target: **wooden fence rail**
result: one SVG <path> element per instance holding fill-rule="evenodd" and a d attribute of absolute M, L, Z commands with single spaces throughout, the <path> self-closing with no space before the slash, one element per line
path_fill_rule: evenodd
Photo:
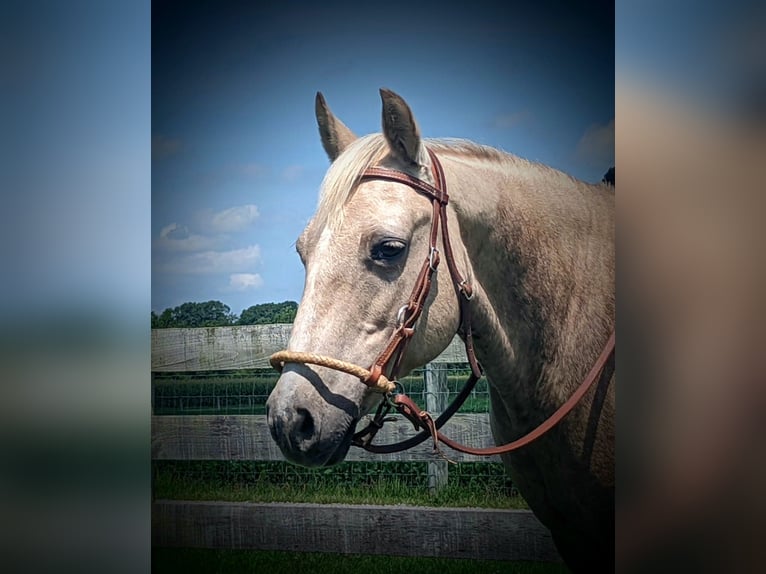
<path fill-rule="evenodd" d="M 459 558 L 499 560 L 560 561 L 549 533 L 529 511 L 463 508 L 443 508 L 369 505 L 256 503 L 158 500 L 152 504 L 152 543 L 154 546 L 270 550 Z"/>
<path fill-rule="evenodd" d="M 193 371 L 269 368 L 268 357 L 275 352 L 286 349 L 292 327 L 292 324 L 273 324 L 224 327 L 194 328 L 153 329 L 151 333 L 151 371 L 158 372 Z M 451 344 L 432 362 L 437 363 L 463 363 L 467 362 L 463 344 L 459 337 L 455 337 Z"/>
<path fill-rule="evenodd" d="M 560 561 L 548 531 L 529 511 L 463 508 L 429 508 L 404 506 L 334 505 L 157 500 L 152 503 L 152 544 L 156 546 L 202 548 L 276 550 L 509 560 Z M 286 347 L 292 325 L 257 325 L 195 329 L 152 329 L 151 371 L 173 372 L 269 368 L 268 356 Z M 151 416 L 152 460 L 285 460 L 271 438 L 264 415 L 189 415 L 185 416 Z M 346 458 L 351 461 L 427 461 L 429 465 L 429 488 L 436 489 L 446 484 L 448 463 L 434 453 L 428 440 L 403 454 L 375 455 L 353 447 Z M 425 369 L 426 408 L 434 414 L 443 411 L 446 394 L 446 371 L 441 364 L 466 362 L 462 341 L 456 337 L 449 347 Z M 492 445 L 488 414 L 458 414 L 443 428 L 447 435 L 461 442 L 482 447 Z M 387 424 L 376 436 L 376 444 L 391 443 L 413 435 L 411 423 L 401 421 Z M 479 458 L 444 449 L 444 453 L 455 462 L 497 462 L 499 457 Z"/>
<path fill-rule="evenodd" d="M 193 416 L 152 416 L 152 459 L 157 460 L 243 460 L 284 461 L 284 457 L 270 435 L 265 415 L 197 415 Z M 456 440 L 479 447 L 492 446 L 488 414 L 457 414 L 444 427 L 446 434 Z M 353 446 L 345 459 L 351 461 L 408 461 L 413 462 L 434 461 L 443 462 L 442 458 L 433 452 L 431 441 L 425 441 L 421 445 L 400 453 L 374 454 Z M 415 433 L 411 424 L 403 419 L 385 425 L 376 437 L 375 444 L 386 444 L 408 438 Z M 453 451 L 447 447 L 442 447 L 444 454 L 456 462 L 488 462 L 487 457 L 477 457 Z M 492 457 L 490 461 L 499 462 L 499 457 Z"/>

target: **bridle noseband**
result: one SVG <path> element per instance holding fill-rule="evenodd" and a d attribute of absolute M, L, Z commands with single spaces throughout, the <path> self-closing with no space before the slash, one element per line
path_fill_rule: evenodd
<path fill-rule="evenodd" d="M 375 453 L 387 453 L 398 452 L 416 446 L 431 436 L 436 452 L 440 441 L 461 452 L 480 456 L 506 453 L 528 444 L 555 426 L 577 403 L 598 378 L 608 360 L 614 353 L 614 332 L 590 373 L 569 400 L 533 431 L 512 443 L 487 449 L 476 449 L 459 444 L 444 436 L 439 430 L 463 404 L 483 374 L 476 358 L 473 343 L 470 302 L 474 293 L 470 282 L 461 275 L 456 266 L 448 231 L 447 207 L 449 199 L 443 169 L 436 155 L 429 149 L 435 186 L 402 171 L 379 167 L 370 167 L 362 174 L 360 182 L 367 179 L 381 179 L 403 183 L 431 200 L 433 210 L 429 238 L 429 252 L 421 268 L 407 304 L 399 309 L 394 330 L 385 347 L 368 369 L 326 356 L 290 351 L 280 351 L 270 357 L 270 364 L 280 373 L 286 363 L 304 363 L 322 366 L 353 375 L 370 388 L 385 394 L 371 422 L 363 429 L 354 435 L 352 444 Z M 423 310 L 441 258 L 437 245 L 440 226 L 441 230 L 443 252 L 460 304 L 462 332 L 471 373 L 459 394 L 436 420 L 399 389 L 400 385 L 396 381 L 406 349 L 415 331 L 415 325 Z M 390 445 L 372 445 L 372 440 L 384 423 L 390 420 L 387 416 L 391 409 L 395 409 L 423 431 L 409 439 Z"/>

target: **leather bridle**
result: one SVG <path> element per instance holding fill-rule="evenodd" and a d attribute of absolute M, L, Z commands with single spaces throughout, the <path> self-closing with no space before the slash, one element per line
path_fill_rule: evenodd
<path fill-rule="evenodd" d="M 403 183 L 431 200 L 433 212 L 429 237 L 429 252 L 421 268 L 407 304 L 399 309 L 394 330 L 386 346 L 368 369 L 329 357 L 293 351 L 281 351 L 270 356 L 270 364 L 280 373 L 286 363 L 305 363 L 323 366 L 354 375 L 370 388 L 383 393 L 384 397 L 370 423 L 363 429 L 354 434 L 352 444 L 374 453 L 394 453 L 416 446 L 430 437 L 437 452 L 439 441 L 461 452 L 481 456 L 503 454 L 522 447 L 537 439 L 553 427 L 572 410 L 599 377 L 612 376 L 603 369 L 615 352 L 615 336 L 614 331 L 594 366 L 572 396 L 548 418 L 531 432 L 516 440 L 503 446 L 479 449 L 462 445 L 443 435 L 439 430 L 463 404 L 483 374 L 474 352 L 470 302 L 473 297 L 473 288 L 457 269 L 448 232 L 447 207 L 449 199 L 443 168 L 434 152 L 429 150 L 435 186 L 402 171 L 379 167 L 370 167 L 361 175 L 361 180 L 381 179 Z M 424 308 L 434 275 L 440 262 L 440 253 L 437 247 L 440 226 L 443 252 L 460 305 L 462 332 L 471 373 L 462 390 L 442 414 L 435 419 L 401 391 L 401 386 L 396 381 L 406 349 L 415 331 L 415 325 Z M 393 408 L 423 431 L 409 439 L 389 445 L 373 445 L 372 440 L 384 423 L 392 419 L 387 416 Z"/>

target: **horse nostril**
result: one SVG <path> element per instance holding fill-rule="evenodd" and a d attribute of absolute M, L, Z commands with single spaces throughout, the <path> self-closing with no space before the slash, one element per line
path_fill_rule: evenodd
<path fill-rule="evenodd" d="M 308 410 L 303 408 L 298 408 L 296 412 L 299 423 L 298 428 L 298 433 L 305 438 L 311 437 L 314 433 L 314 421 L 312 416 Z"/>

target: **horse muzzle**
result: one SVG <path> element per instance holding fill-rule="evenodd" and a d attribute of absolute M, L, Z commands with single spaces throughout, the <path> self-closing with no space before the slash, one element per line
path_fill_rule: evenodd
<path fill-rule="evenodd" d="M 318 391 L 316 386 L 299 372 L 308 369 L 299 367 L 294 370 L 285 369 L 266 403 L 267 413 L 267 421 L 271 434 L 286 459 L 293 463 L 309 467 L 334 465 L 342 461 L 348 452 L 357 420 L 358 407 L 349 400 L 331 394 L 327 397 Z"/>

